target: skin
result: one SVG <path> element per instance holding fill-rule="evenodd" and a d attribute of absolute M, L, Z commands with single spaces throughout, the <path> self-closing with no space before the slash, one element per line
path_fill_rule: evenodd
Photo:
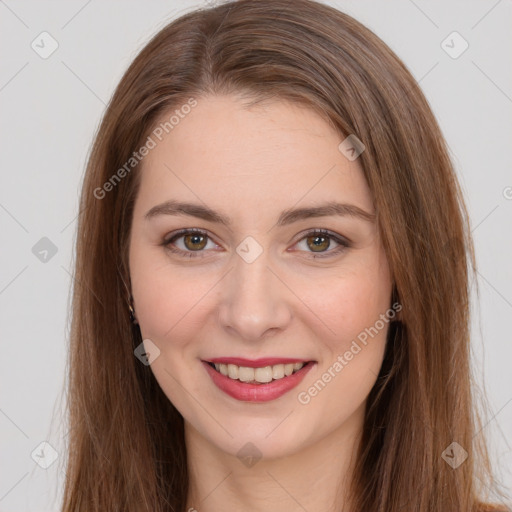
<path fill-rule="evenodd" d="M 313 511 L 347 510 L 346 481 L 350 477 L 363 424 L 365 401 L 376 380 L 383 359 L 388 323 L 306 404 L 298 401 L 298 394 L 308 390 L 348 350 L 356 337 L 390 308 L 392 284 L 388 263 L 375 224 L 350 215 L 310 218 L 282 227 L 275 225 L 281 210 L 315 205 L 331 200 L 355 205 L 371 214 L 376 211 L 358 159 L 350 161 L 337 149 L 343 138 L 314 110 L 284 101 L 273 101 L 246 108 L 240 96 L 212 96 L 198 98 L 198 105 L 144 158 L 141 185 L 135 205 L 130 241 L 129 258 L 134 306 L 143 337 L 158 347 L 160 353 L 150 366 L 160 386 L 184 418 L 191 487 L 187 507 L 200 511 Z M 200 360 L 221 356 L 256 357 L 293 357 L 318 362 L 298 386 L 277 399 L 263 403 L 240 402 L 216 388 Z M 172 199 L 203 204 L 233 219 L 231 228 L 191 216 L 159 215 L 146 220 L 145 214 L 156 205 Z M 171 253 L 161 243 L 182 228 L 197 228 L 208 232 L 207 245 L 201 249 L 203 257 L 192 258 Z M 305 232 L 323 228 L 350 240 L 350 247 L 336 254 L 338 243 L 330 237 L 316 253 Z M 235 250 L 248 235 L 254 238 L 264 251 L 254 262 L 248 264 Z M 250 441 L 262 458 L 249 468 L 236 453 Z M 199 243 L 182 236 L 173 242 L 175 248 L 190 253 Z"/>

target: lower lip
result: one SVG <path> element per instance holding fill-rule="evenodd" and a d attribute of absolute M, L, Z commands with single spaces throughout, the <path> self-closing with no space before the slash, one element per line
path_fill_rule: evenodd
<path fill-rule="evenodd" d="M 316 362 L 309 362 L 300 369 L 291 375 L 265 384 L 251 384 L 232 379 L 223 375 L 210 366 L 207 362 L 202 361 L 203 365 L 217 387 L 230 396 L 240 401 L 257 402 L 264 402 L 276 399 L 283 395 L 298 385 Z"/>

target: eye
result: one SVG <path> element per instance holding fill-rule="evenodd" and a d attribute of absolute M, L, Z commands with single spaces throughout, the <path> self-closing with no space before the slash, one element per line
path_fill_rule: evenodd
<path fill-rule="evenodd" d="M 171 252 L 190 258 L 197 257 L 203 257 L 203 250 L 207 245 L 209 238 L 208 234 L 204 231 L 199 229 L 183 229 L 164 240 L 162 244 L 164 246 Z M 181 244 L 182 248 L 178 248 L 174 245 L 177 240 L 182 239 Z"/>
<path fill-rule="evenodd" d="M 303 234 L 297 245 L 304 244 L 303 247 L 306 247 L 306 252 L 310 252 L 314 254 L 306 256 L 312 258 L 324 258 L 331 257 L 340 253 L 347 249 L 350 245 L 349 241 L 340 236 L 333 233 L 327 230 L 321 229 L 316 229 Z M 326 250 L 331 247 L 333 240 L 338 246 L 331 250 Z"/>
<path fill-rule="evenodd" d="M 342 252 L 350 246 L 350 242 L 339 235 L 323 229 L 316 229 L 302 234 L 302 236 L 296 244 L 304 243 L 306 248 L 304 252 L 314 253 L 305 257 L 314 258 L 324 258 L 333 256 Z M 166 238 L 161 245 L 171 252 L 182 256 L 191 258 L 198 257 L 204 257 L 205 250 L 209 241 L 209 235 L 205 231 L 194 228 L 192 229 L 184 229 Z M 338 246 L 331 250 L 328 250 L 331 246 L 333 241 Z M 176 243 L 181 239 L 181 244 Z M 183 247 L 175 247 L 180 244 Z"/>

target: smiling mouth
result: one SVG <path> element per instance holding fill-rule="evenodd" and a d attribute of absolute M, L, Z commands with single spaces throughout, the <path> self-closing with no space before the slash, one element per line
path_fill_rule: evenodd
<path fill-rule="evenodd" d="M 266 384 L 278 380 L 285 379 L 297 372 L 306 366 L 314 363 L 314 361 L 309 361 L 283 364 L 279 364 L 257 368 L 240 366 L 233 364 L 214 363 L 209 361 L 204 361 L 219 373 L 232 380 L 250 384 Z"/>

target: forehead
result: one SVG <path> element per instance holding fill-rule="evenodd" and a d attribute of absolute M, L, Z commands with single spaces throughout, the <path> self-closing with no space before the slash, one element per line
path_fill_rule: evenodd
<path fill-rule="evenodd" d="M 358 160 L 350 161 L 339 151 L 338 146 L 343 139 L 325 119 L 312 109 L 286 101 L 268 101 L 248 107 L 238 96 L 210 96 L 197 98 L 197 105 L 180 116 L 176 116 L 159 137 L 152 136 L 156 145 L 143 160 L 140 194 L 141 201 L 147 206 L 172 198 L 201 200 L 213 207 L 217 205 L 225 210 L 231 205 L 251 211 L 252 215 L 262 207 L 282 209 L 299 201 L 306 203 L 323 200 L 348 200 L 367 210 L 373 210 L 372 198 Z M 165 114 L 156 126 L 164 127 L 178 107 Z"/>

